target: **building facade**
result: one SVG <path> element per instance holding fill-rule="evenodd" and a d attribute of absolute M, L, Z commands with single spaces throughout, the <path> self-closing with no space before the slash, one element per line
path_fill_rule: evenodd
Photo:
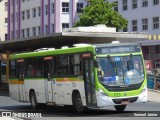
<path fill-rule="evenodd" d="M 109 0 L 110 2 L 114 2 L 118 3 L 117 5 L 114 9 L 116 10 L 128 20 L 128 28 L 122 31 L 133 32 L 146 32 L 150 34 L 155 34 L 159 35 L 160 33 L 160 28 L 159 24 L 160 20 L 160 16 L 158 12 L 156 12 L 160 10 L 160 1 L 158 0 Z"/>
<path fill-rule="evenodd" d="M 7 13 L 8 7 L 7 0 L 2 0 L 0 3 L 0 41 L 5 41 L 7 38 L 7 26 L 8 22 Z"/>
<path fill-rule="evenodd" d="M 151 40 L 147 40 L 144 42 L 140 42 L 140 43 L 142 46 L 142 48 L 144 55 L 145 60 L 151 60 L 152 62 L 152 67 L 154 68 L 158 68 L 160 69 L 160 29 L 160 15 L 158 11 L 160 11 L 160 0 L 109 0 L 110 3 L 113 2 L 117 3 L 117 7 L 116 5 L 113 9 L 117 11 L 124 17 L 128 20 L 128 25 L 127 29 L 124 29 L 123 32 L 145 32 L 151 35 L 153 35 L 152 36 Z"/>
<path fill-rule="evenodd" d="M 87 1 L 85 0 L 8 0 L 8 39 L 6 40 L 14 40 L 26 38 L 31 38 L 36 36 L 47 35 L 49 34 L 61 32 L 63 28 L 68 28 L 73 26 L 75 22 L 78 18 L 78 14 L 81 12 L 81 8 L 85 7 L 87 5 Z M 157 37 L 155 38 L 160 38 L 160 16 L 158 11 L 160 10 L 160 1 L 158 0 L 109 0 L 109 2 L 116 2 L 117 4 L 118 5 L 113 8 L 117 11 L 127 19 L 128 19 L 128 28 L 121 31 L 128 32 L 145 32 L 153 35 Z M 154 42 L 151 46 L 147 39 L 146 41 L 147 44 L 143 45 L 142 46 L 143 51 L 145 60 L 152 60 L 152 63 L 155 68 L 159 67 L 160 69 L 160 62 L 156 62 L 160 60 L 160 42 Z"/>
<path fill-rule="evenodd" d="M 8 25 L 8 40 L 10 40 L 26 38 L 37 36 L 45 35 L 55 33 L 61 32 L 63 28 L 68 28 L 73 26 L 77 18 L 79 12 L 80 14 L 82 8 L 87 5 L 87 4 L 86 0 L 8 0 L 8 20 L 10 21 Z"/>

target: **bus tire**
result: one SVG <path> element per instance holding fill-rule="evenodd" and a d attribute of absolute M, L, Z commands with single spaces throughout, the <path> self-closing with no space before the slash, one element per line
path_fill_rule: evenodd
<path fill-rule="evenodd" d="M 126 106 L 127 105 L 116 105 L 114 106 L 116 110 L 116 111 L 121 112 L 125 110 Z"/>
<path fill-rule="evenodd" d="M 31 106 L 33 110 L 36 110 L 38 107 L 37 99 L 34 91 L 33 90 L 30 94 L 30 98 Z"/>
<path fill-rule="evenodd" d="M 85 106 L 84 108 L 81 97 L 79 93 L 77 93 L 74 100 L 74 106 L 76 111 L 79 112 L 83 112 L 85 110 Z"/>

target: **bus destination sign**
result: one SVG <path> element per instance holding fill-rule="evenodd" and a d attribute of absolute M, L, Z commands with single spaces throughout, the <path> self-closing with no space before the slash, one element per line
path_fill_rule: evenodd
<path fill-rule="evenodd" d="M 140 52 L 140 48 L 139 45 L 129 45 L 125 46 L 116 46 L 102 47 L 97 47 L 96 50 L 96 54 L 119 54 L 124 53 L 122 54 L 127 53 L 129 53 Z"/>

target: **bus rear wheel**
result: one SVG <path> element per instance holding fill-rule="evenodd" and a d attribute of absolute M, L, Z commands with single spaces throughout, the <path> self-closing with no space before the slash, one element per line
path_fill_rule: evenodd
<path fill-rule="evenodd" d="M 79 112 L 83 112 L 85 110 L 85 106 L 84 108 L 81 97 L 79 93 L 77 93 L 74 100 L 74 106 L 76 111 Z"/>
<path fill-rule="evenodd" d="M 36 97 L 35 92 L 31 92 L 30 95 L 30 100 L 32 109 L 35 110 L 38 108 L 38 105 Z"/>
<path fill-rule="evenodd" d="M 114 106 L 116 110 L 116 111 L 121 112 L 125 110 L 126 106 L 127 105 L 116 105 Z"/>

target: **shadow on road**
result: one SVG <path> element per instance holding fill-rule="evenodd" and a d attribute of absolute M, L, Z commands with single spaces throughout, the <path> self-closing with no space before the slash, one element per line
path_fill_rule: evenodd
<path fill-rule="evenodd" d="M 111 117 L 116 116 L 125 116 L 129 117 L 130 115 L 132 118 L 133 114 L 133 113 L 128 111 L 122 112 L 118 112 L 114 110 L 102 109 L 90 109 L 84 112 L 80 113 L 79 113 L 75 111 L 73 111 L 75 110 L 70 108 L 72 107 L 58 106 L 48 106 L 41 108 L 38 109 L 40 110 L 32 110 L 30 106 L 28 105 L 17 105 L 19 106 L 15 105 L 17 106 L 6 106 L 0 107 L 0 109 L 7 110 L 5 111 L 10 111 L 18 113 L 41 113 L 43 117 L 52 117 L 56 116 L 67 117 L 88 117 L 86 116 L 92 117 L 97 116 L 95 117 L 100 116 L 107 116 Z M 129 114 L 130 113 L 132 114 Z"/>

